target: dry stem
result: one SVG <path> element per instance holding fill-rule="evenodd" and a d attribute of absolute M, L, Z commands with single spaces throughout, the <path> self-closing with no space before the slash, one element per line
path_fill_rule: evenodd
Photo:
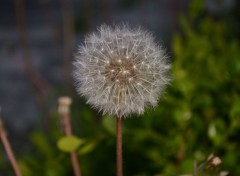
<path fill-rule="evenodd" d="M 70 65 L 72 54 L 74 47 L 75 29 L 74 25 L 74 21 L 73 4 L 72 6 L 73 1 L 67 0 L 62 0 L 62 5 L 63 23 L 63 61 L 65 82 L 68 89 L 70 78 L 70 69 L 71 65 Z"/>
<path fill-rule="evenodd" d="M 0 137 L 2 141 L 4 147 L 6 151 L 8 157 L 11 163 L 13 168 L 16 175 L 17 176 L 22 176 L 21 172 L 18 165 L 13 152 L 11 148 L 10 144 L 7 138 L 7 135 L 3 127 L 3 124 L 1 118 L 0 121 Z"/>
<path fill-rule="evenodd" d="M 49 88 L 49 83 L 39 74 L 40 73 L 36 71 L 33 65 L 30 54 L 30 49 L 26 26 L 25 11 L 24 0 L 15 0 L 15 5 L 16 17 L 17 25 L 19 33 L 20 41 L 20 46 L 23 53 L 24 68 L 27 75 L 33 87 L 37 93 L 45 94 L 46 88 Z"/>
<path fill-rule="evenodd" d="M 59 100 L 59 113 L 61 117 L 64 127 L 64 131 L 66 135 L 67 136 L 73 135 L 72 134 L 71 120 L 70 113 L 70 109 L 69 107 L 71 103 L 71 99 L 68 97 L 60 97 Z M 70 155 L 72 163 L 73 171 L 74 169 L 75 176 L 81 176 L 81 172 L 80 170 L 78 158 L 76 152 L 71 152 Z"/>
<path fill-rule="evenodd" d="M 34 94 L 37 102 L 41 110 L 41 112 L 43 112 L 47 113 L 45 104 L 44 95 L 45 97 L 48 90 L 49 90 L 50 86 L 47 80 L 43 78 L 41 74 L 37 71 L 36 70 L 33 65 L 30 54 L 30 47 L 28 38 L 27 34 L 25 10 L 25 1 L 23 0 L 15 0 L 14 2 L 15 4 L 16 20 L 19 34 L 20 44 L 23 56 L 24 70 L 29 80 L 34 91 Z M 48 124 L 47 122 L 47 118 L 46 118 L 44 119 L 43 120 L 44 125 L 46 128 Z"/>

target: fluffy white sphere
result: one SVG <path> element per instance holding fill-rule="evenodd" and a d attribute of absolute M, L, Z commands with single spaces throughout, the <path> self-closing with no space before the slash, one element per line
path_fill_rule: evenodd
<path fill-rule="evenodd" d="M 146 106 L 156 106 L 159 98 L 164 89 L 169 82 L 168 71 L 170 69 L 170 65 L 167 60 L 164 49 L 155 42 L 151 34 L 138 28 L 139 29 L 129 29 L 126 25 L 111 27 L 103 25 L 99 28 L 98 32 L 88 35 L 85 39 L 84 45 L 80 46 L 78 52 L 75 57 L 74 68 L 74 76 L 78 93 L 86 98 L 88 103 L 105 114 L 116 115 L 119 117 L 126 116 L 133 113 L 142 114 Z"/>

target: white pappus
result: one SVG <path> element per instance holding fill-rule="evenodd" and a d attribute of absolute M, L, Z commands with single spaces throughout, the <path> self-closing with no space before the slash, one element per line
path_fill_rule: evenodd
<path fill-rule="evenodd" d="M 125 25 L 110 27 L 103 24 L 96 33 L 93 33 L 86 36 L 84 44 L 80 46 L 78 52 L 75 56 L 74 67 L 74 78 L 76 82 L 76 88 L 78 93 L 87 99 L 87 103 L 106 114 L 113 115 L 117 115 L 117 117 L 126 117 L 132 113 L 141 114 L 143 113 L 145 108 L 149 106 L 156 106 L 161 94 L 170 80 L 168 72 L 170 68 L 170 64 L 163 48 L 155 42 L 153 37 L 150 33 L 139 28 L 131 29 Z"/>

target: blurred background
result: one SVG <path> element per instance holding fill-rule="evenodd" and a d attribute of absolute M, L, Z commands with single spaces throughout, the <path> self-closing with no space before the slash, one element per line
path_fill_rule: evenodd
<path fill-rule="evenodd" d="M 76 94 L 71 74 L 73 56 L 78 47 L 84 40 L 84 35 L 97 30 L 97 27 L 104 23 L 109 25 L 123 23 L 127 23 L 131 26 L 142 26 L 153 33 L 157 41 L 165 46 L 172 63 L 172 82 L 161 99 L 158 108 L 147 110 L 145 114 L 139 117 L 134 117 L 124 120 L 123 138 L 124 162 L 124 169 L 125 175 L 145 176 L 151 175 L 166 176 L 172 176 L 193 172 L 193 161 L 204 161 L 212 152 L 216 154 L 223 160 L 222 169 L 227 170 L 234 176 L 240 175 L 240 154 L 239 150 L 240 146 L 240 3 L 236 0 L 107 0 L 101 1 L 93 0 L 9 0 L 0 2 L 0 97 L 1 115 L 11 143 L 24 176 L 55 176 L 73 175 L 69 155 L 57 147 L 57 142 L 64 134 L 57 111 L 57 101 L 60 96 L 70 96 L 73 100 L 71 111 L 73 130 L 75 135 L 87 142 L 77 150 L 83 175 L 90 176 L 95 174 L 106 176 L 115 175 L 115 125 L 114 118 L 105 118 L 85 104 L 85 100 Z M 0 145 L 0 176 L 10 176 L 14 175 L 7 156 L 2 145 Z"/>

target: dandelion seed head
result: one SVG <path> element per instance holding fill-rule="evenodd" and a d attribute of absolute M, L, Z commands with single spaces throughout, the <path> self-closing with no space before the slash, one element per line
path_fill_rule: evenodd
<path fill-rule="evenodd" d="M 105 114 L 123 116 L 127 116 L 133 113 L 142 114 L 147 106 L 156 106 L 160 96 L 170 80 L 168 74 L 170 67 L 165 51 L 162 47 L 155 43 L 154 39 L 150 33 L 139 28 L 137 29 L 129 29 L 126 25 L 111 27 L 102 25 L 96 33 L 91 34 L 86 37 L 84 44 L 80 46 L 78 52 L 75 57 L 74 68 L 74 76 L 78 93 L 86 98 L 88 103 Z"/>

